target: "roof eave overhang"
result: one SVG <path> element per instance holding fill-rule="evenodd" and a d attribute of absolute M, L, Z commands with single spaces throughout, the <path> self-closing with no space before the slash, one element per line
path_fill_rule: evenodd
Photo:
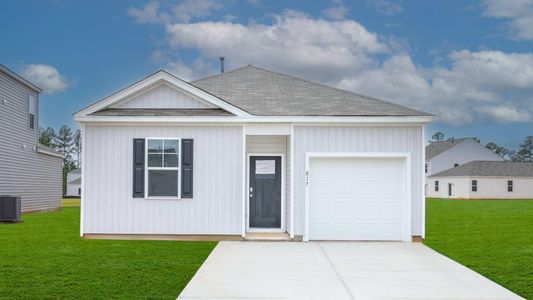
<path fill-rule="evenodd" d="M 42 89 L 23 77 L 12 71 L 8 68 L 0 64 L 0 72 L 2 72 L 8 76 L 26 86 L 32 90 L 38 93 L 42 93 L 43 91 Z"/>
<path fill-rule="evenodd" d="M 75 115 L 75 121 L 82 123 L 400 123 L 427 124 L 433 120 L 434 116 L 250 116 L 189 116 L 107 116 Z"/>
<path fill-rule="evenodd" d="M 131 85 L 126 88 L 119 91 L 114 94 L 99 101 L 73 114 L 75 118 L 87 117 L 91 114 L 106 108 L 113 104 L 122 100 L 129 96 L 151 87 L 161 82 L 166 82 L 218 107 L 238 116 L 250 116 L 249 113 L 217 97 L 166 72 L 161 70 Z"/>

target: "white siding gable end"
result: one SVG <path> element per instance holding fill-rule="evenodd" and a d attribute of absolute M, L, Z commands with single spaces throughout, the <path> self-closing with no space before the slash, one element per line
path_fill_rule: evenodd
<path fill-rule="evenodd" d="M 215 108 L 217 107 L 210 103 L 193 96 L 166 83 L 162 83 L 141 93 L 130 96 L 119 102 L 113 104 L 108 107 L 113 108 L 182 108 L 187 109 L 210 108 Z"/>

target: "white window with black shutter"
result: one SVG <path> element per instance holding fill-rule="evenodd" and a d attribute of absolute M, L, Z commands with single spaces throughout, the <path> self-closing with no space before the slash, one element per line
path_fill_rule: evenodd
<path fill-rule="evenodd" d="M 192 198 L 193 184 L 192 180 L 193 160 L 193 139 L 167 138 L 147 138 L 145 139 L 134 139 L 134 156 L 133 193 L 133 197 L 151 199 L 171 199 Z"/>
<path fill-rule="evenodd" d="M 146 184 L 146 198 L 163 198 L 180 199 L 180 139 L 176 138 L 148 138 L 146 141 L 146 176 L 145 180 Z"/>

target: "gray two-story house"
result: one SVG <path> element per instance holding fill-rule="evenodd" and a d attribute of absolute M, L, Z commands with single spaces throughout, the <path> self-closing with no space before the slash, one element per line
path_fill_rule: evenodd
<path fill-rule="evenodd" d="M 0 64 L 0 195 L 14 195 L 21 196 L 22 202 L 22 211 L 25 212 L 55 209 L 61 207 L 62 197 L 62 155 L 54 150 L 39 144 L 39 95 L 42 91 L 41 89 L 19 75 Z"/>

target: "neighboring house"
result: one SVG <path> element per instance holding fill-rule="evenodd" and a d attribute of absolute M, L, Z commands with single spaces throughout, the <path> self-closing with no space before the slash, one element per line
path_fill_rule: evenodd
<path fill-rule="evenodd" d="M 0 195 L 14 195 L 21 196 L 23 212 L 44 210 L 60 208 L 62 199 L 62 155 L 54 150 L 39 144 L 39 95 L 41 89 L 2 65 L 0 65 Z"/>
<path fill-rule="evenodd" d="M 425 171 L 427 176 L 438 173 L 445 170 L 456 167 L 475 160 L 498 161 L 504 161 L 504 159 L 472 138 L 462 138 L 456 139 L 453 138 L 442 141 L 434 142 L 426 146 L 426 164 Z"/>
<path fill-rule="evenodd" d="M 442 198 L 481 199 L 533 199 L 533 163 L 529 162 L 495 161 L 473 161 L 463 165 L 432 175 L 428 177 L 428 196 Z"/>
<path fill-rule="evenodd" d="M 67 178 L 66 195 L 64 196 L 75 197 L 80 197 L 81 195 L 81 169 L 75 169 L 67 174 Z"/>
<path fill-rule="evenodd" d="M 434 118 L 426 113 L 349 92 L 251 66 L 190 82 L 184 81 L 164 71 L 159 71 L 76 113 L 74 118 L 81 124 L 84 144 L 82 167 L 81 236 L 91 236 L 132 234 L 143 235 L 177 235 L 186 235 L 190 238 L 246 238 L 249 233 L 277 233 L 290 238 L 309 240 L 393 240 L 410 241 L 424 236 L 424 126 Z"/>

